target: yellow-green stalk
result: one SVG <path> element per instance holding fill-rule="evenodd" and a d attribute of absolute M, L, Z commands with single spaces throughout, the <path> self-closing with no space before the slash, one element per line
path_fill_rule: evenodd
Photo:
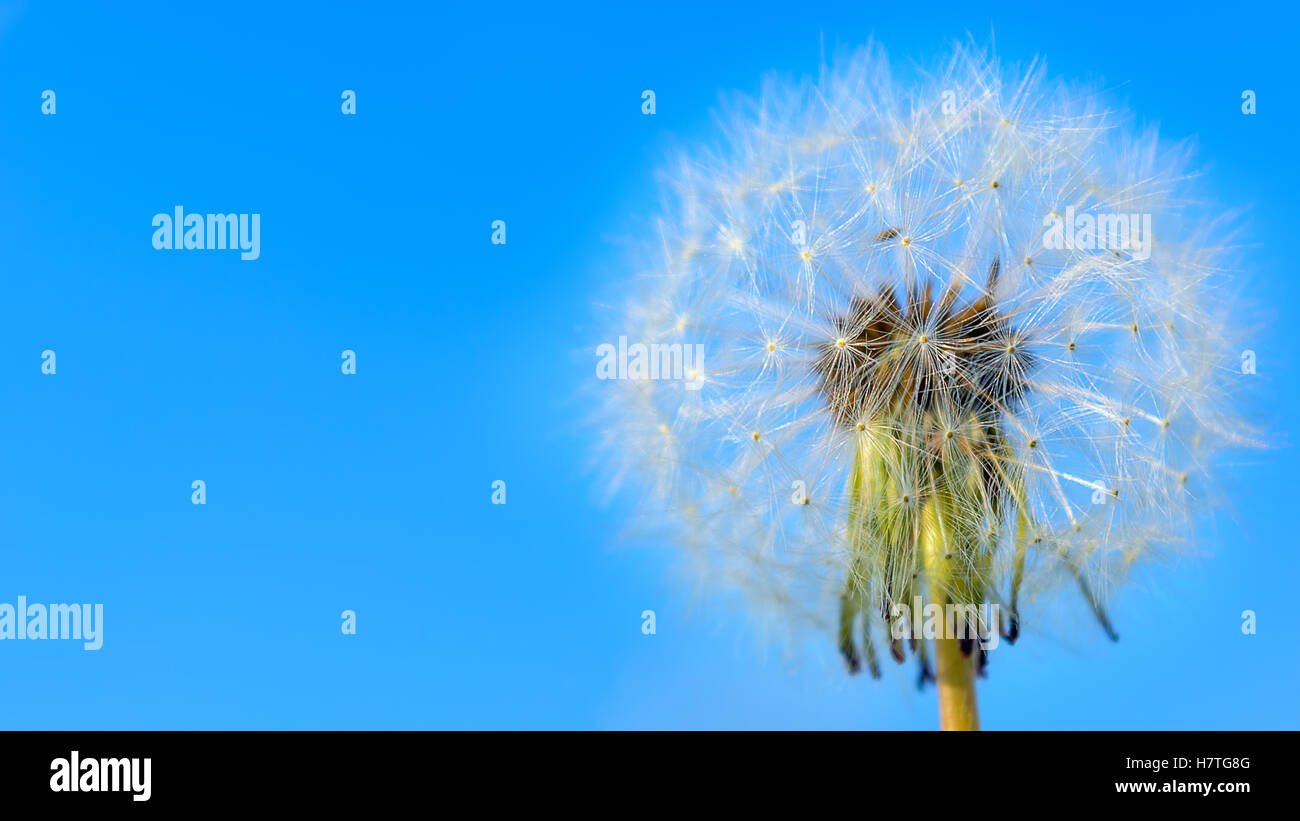
<path fill-rule="evenodd" d="M 958 638 L 941 636 L 933 640 L 940 716 L 940 730 L 979 730 L 979 724 L 975 686 L 977 654 L 963 654 Z M 951 498 L 946 494 L 939 494 L 927 501 L 922 510 L 919 539 L 927 584 L 928 601 L 946 609 L 949 604 L 955 604 L 950 592 L 957 584 L 953 568 L 954 554 L 951 547 L 956 519 Z"/>

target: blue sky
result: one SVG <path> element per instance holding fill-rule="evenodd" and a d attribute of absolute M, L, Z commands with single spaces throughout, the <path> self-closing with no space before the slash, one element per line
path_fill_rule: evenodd
<path fill-rule="evenodd" d="M 104 648 L 86 653 L 76 642 L 0 642 L 0 726 L 14 728 L 928 728 L 936 725 L 933 692 L 915 693 L 910 667 L 879 682 L 849 678 L 821 651 L 784 655 L 741 614 L 679 582 L 668 551 L 620 541 L 626 510 L 598 505 L 580 387 L 592 374 L 594 304 L 627 274 L 624 241 L 656 201 L 655 170 L 672 146 L 712 136 L 710 110 L 723 90 L 755 91 L 765 71 L 814 72 L 822 47 L 857 46 L 874 34 L 897 60 L 928 59 L 968 32 L 994 39 L 1005 60 L 1046 56 L 1051 73 L 1100 82 L 1142 122 L 1197 141 L 1206 191 L 1248 209 L 1250 294 L 1272 313 L 1253 340 L 1261 383 L 1257 417 L 1279 446 L 1232 469 L 1227 486 L 1231 508 L 1199 536 L 1210 558 L 1149 575 L 1115 604 L 1120 643 L 1029 637 L 998 654 L 980 698 L 986 727 L 1300 727 L 1291 608 L 1298 574 L 1288 422 L 1298 411 L 1289 311 L 1299 304 L 1291 250 L 1299 165 L 1291 12 L 1180 3 L 1134 6 L 1120 25 L 1069 5 L 1005 3 L 986 13 L 968 4 L 620 4 L 538 12 L 507 4 L 422 7 L 326 4 L 309 15 L 235 1 L 204 12 L 160 3 L 125 10 L 93 3 L 0 3 L 0 384 L 0 601 L 103 602 Z M 151 216 L 179 204 L 193 210 L 262 214 L 260 260 L 241 263 L 237 253 L 153 250 Z M 357 91 L 358 115 L 340 115 L 341 90 Z M 490 505 L 492 480 L 508 482 L 508 505 Z M 640 115 L 643 88 L 656 89 L 658 114 Z M 1241 115 L 1240 92 L 1257 91 L 1258 115 Z M 1258 635 L 1241 635 L 1243 609 L 1258 612 Z M 508 244 L 489 243 L 494 219 L 508 221 Z M 642 636 L 640 613 L 657 610 L 658 634 Z M 357 351 L 358 374 L 340 374 L 342 350 Z M 192 480 L 207 482 L 207 505 L 190 504 Z M 357 612 L 357 635 L 341 634 L 342 610 Z M 57 92 L 57 114 L 41 115 L 42 90 Z M 58 374 L 42 375 L 40 353 L 55 350 Z"/>

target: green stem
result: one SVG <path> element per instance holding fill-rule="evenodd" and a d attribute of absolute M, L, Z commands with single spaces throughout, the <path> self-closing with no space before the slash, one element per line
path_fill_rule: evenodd
<path fill-rule="evenodd" d="M 976 653 L 964 654 L 956 637 L 940 636 L 933 640 L 935 652 L 935 672 L 939 696 L 940 726 L 941 730 L 979 730 L 979 723 L 975 686 L 976 670 Z M 953 537 L 952 499 L 941 493 L 927 501 L 921 514 L 920 549 L 928 583 L 929 600 L 943 608 L 950 604 L 953 579 L 949 546 Z"/>

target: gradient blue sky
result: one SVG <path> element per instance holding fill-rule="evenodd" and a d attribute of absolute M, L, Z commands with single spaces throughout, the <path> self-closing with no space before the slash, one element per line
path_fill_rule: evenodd
<path fill-rule="evenodd" d="M 627 272 L 622 240 L 655 202 L 654 169 L 673 145 L 710 137 L 719 90 L 755 91 L 764 71 L 815 72 L 821 47 L 858 46 L 874 33 L 898 60 L 930 58 L 967 32 L 994 37 L 1004 59 L 1046 55 L 1052 73 L 1101 82 L 1142 121 L 1197 139 L 1210 193 L 1249 208 L 1251 295 L 1271 306 L 1276 324 L 1257 333 L 1261 422 L 1285 438 L 1296 415 L 1294 219 L 1299 168 L 1293 12 L 1251 11 L 1249 4 L 1127 4 L 1120 24 L 1103 4 L 1001 3 L 990 13 L 969 4 L 624 4 L 535 12 L 506 3 L 431 7 L 325 3 L 308 13 L 234 1 L 211 7 L 0 2 L 0 431 L 0 601 L 103 602 L 105 647 L 85 653 L 76 642 L 0 642 L 0 726 L 14 728 L 933 728 L 934 693 L 916 694 L 910 667 L 879 682 L 847 678 L 824 652 L 789 657 L 762 640 L 746 617 L 698 598 L 671 573 L 670 552 L 619 543 L 626 510 L 597 505 L 579 386 L 593 376 L 594 306 Z M 1202 535 L 1213 558 L 1149 576 L 1115 605 L 1119 644 L 1032 636 L 997 654 L 981 698 L 986 727 L 1300 727 L 1293 606 L 1298 578 L 1291 447 L 1280 447 L 1231 472 L 1231 513 Z M 152 250 L 150 218 L 179 204 L 196 211 L 260 212 L 263 256 Z M 491 220 L 508 220 L 508 245 L 489 244 Z M 358 91 L 358 116 L 340 115 L 341 90 Z M 357 350 L 359 374 L 339 374 L 342 349 Z M 508 505 L 489 504 L 491 481 L 508 481 Z M 640 115 L 643 88 L 658 92 L 658 115 Z M 658 611 L 658 635 L 641 635 L 640 612 Z M 208 505 L 190 504 L 191 480 L 207 481 Z M 1258 115 L 1241 115 L 1240 92 L 1258 92 Z M 58 352 L 57 376 L 39 373 L 44 348 Z M 358 635 L 340 634 L 342 610 L 358 612 Z M 41 116 L 41 90 L 57 91 L 57 115 Z M 1239 614 L 1256 610 L 1259 634 L 1242 636 Z"/>

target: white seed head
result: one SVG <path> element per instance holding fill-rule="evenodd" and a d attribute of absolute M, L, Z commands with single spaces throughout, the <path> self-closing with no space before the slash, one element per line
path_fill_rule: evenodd
<path fill-rule="evenodd" d="M 1233 319 L 1223 308 L 1227 244 L 1222 226 L 1187 218 L 1187 156 L 1150 134 L 1130 135 L 1091 91 L 1048 80 L 1040 66 L 1015 74 L 977 50 L 959 49 L 933 76 L 895 85 L 878 50 L 864 50 L 814 83 L 767 82 L 761 96 L 722 116 L 726 149 L 689 155 L 670 184 L 649 264 L 648 291 L 628 306 L 619 326 L 645 329 L 645 338 L 703 344 L 710 378 L 693 392 L 667 381 L 616 386 L 609 393 L 610 441 L 655 494 L 650 518 L 670 524 L 715 580 L 745 587 L 785 621 L 832 626 L 848 600 L 881 632 L 881 605 L 905 600 L 914 585 L 937 572 L 918 555 L 914 534 L 929 509 L 945 535 L 948 598 L 1028 611 L 1058 589 L 1085 597 L 1110 631 L 1101 603 L 1136 560 L 1178 550 L 1190 533 L 1197 484 L 1222 448 L 1251 444 L 1229 398 Z M 1151 215 L 1155 233 L 1147 255 L 1114 248 L 1056 247 L 1044 240 L 1047 225 L 1067 213 Z M 803 481 L 817 505 L 791 505 L 789 487 Z M 790 226 L 798 221 L 815 256 L 791 244 Z M 946 88 L 964 102 L 956 115 L 940 111 Z M 673 324 L 689 313 L 689 330 Z"/>

